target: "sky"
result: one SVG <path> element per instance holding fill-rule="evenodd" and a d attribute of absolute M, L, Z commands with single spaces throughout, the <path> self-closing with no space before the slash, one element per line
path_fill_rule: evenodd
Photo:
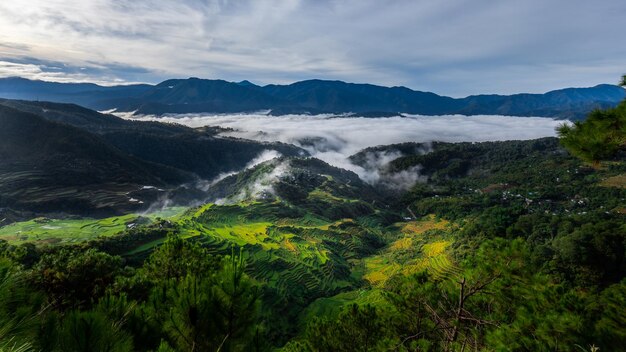
<path fill-rule="evenodd" d="M 616 83 L 626 71 L 626 47 L 624 43 L 626 0 L 389 0 L 176 0 L 0 0 L 0 77 L 19 76 L 34 79 L 68 82 L 94 82 L 108 85 L 139 82 L 156 83 L 169 78 L 195 77 L 233 81 L 248 80 L 258 84 L 286 84 L 305 79 L 329 79 L 409 88 L 457 97 L 487 93 L 509 94 L 523 92 L 539 93 L 566 87 L 582 87 L 605 83 Z"/>

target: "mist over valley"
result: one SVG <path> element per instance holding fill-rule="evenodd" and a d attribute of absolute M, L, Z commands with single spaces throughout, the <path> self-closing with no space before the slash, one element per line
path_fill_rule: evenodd
<path fill-rule="evenodd" d="M 279 142 L 292 144 L 308 152 L 311 157 L 318 158 L 332 165 L 355 172 L 365 181 L 372 184 L 385 183 L 392 188 L 407 189 L 420 177 L 417 171 L 413 176 L 385 175 L 381 181 L 381 171 L 389 162 L 402 156 L 402 152 L 394 151 L 371 153 L 367 163 L 358 166 L 349 160 L 351 156 L 369 147 L 411 142 L 424 144 L 416 153 L 426 153 L 430 151 L 428 146 L 432 141 L 449 142 L 475 142 L 517 140 L 524 140 L 556 136 L 556 129 L 563 121 L 548 118 L 481 115 L 475 116 L 452 115 L 442 116 L 429 116 L 409 115 L 373 118 L 354 116 L 320 115 L 295 115 L 273 116 L 264 113 L 252 114 L 190 114 L 157 116 L 117 113 L 118 116 L 131 120 L 144 121 L 154 121 L 184 125 L 192 128 L 209 127 L 224 128 L 218 135 L 254 140 L 261 142 Z M 390 178 L 396 177 L 395 183 Z"/>

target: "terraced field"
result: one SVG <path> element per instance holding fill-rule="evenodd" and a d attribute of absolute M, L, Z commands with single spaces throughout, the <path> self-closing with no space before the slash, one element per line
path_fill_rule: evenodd
<path fill-rule="evenodd" d="M 336 315 L 340 312 L 342 307 L 351 304 L 365 305 L 367 304 L 374 305 L 380 308 L 389 309 L 394 309 L 388 302 L 383 295 L 383 291 L 379 289 L 360 289 L 341 293 L 334 296 L 320 298 L 311 303 L 300 315 L 299 320 L 301 324 L 308 322 L 315 317 L 331 317 Z"/>
<path fill-rule="evenodd" d="M 142 219 L 136 215 L 130 215 L 99 220 L 86 219 L 78 220 L 60 220 L 44 218 L 39 218 L 28 221 L 13 224 L 0 228 L 0 238 L 15 244 L 30 242 L 45 244 L 68 243 L 74 243 L 89 240 L 101 236 L 112 236 L 126 229 Z"/>
<path fill-rule="evenodd" d="M 321 297 L 328 297 L 344 291 L 354 290 L 360 285 L 361 279 L 353 276 L 354 263 L 364 257 L 375 253 L 384 243 L 378 241 L 378 234 L 372 229 L 361 225 L 353 219 L 330 221 L 313 214 L 280 201 L 243 202 L 232 205 L 218 205 L 210 204 L 188 210 L 175 221 L 178 233 L 181 237 L 197 239 L 213 253 L 228 253 L 232 246 L 243 248 L 248 258 L 248 273 L 275 293 L 279 301 L 273 302 L 278 306 L 289 303 L 305 307 L 312 301 Z M 156 239 L 132 249 L 124 255 L 141 255 L 162 243 L 163 239 Z"/>
<path fill-rule="evenodd" d="M 436 277 L 442 277 L 453 273 L 457 270 L 446 252 L 446 248 L 451 244 L 449 232 L 454 230 L 455 226 L 447 221 L 438 219 L 431 215 L 420 220 L 395 224 L 400 230 L 401 236 L 379 253 L 364 259 L 362 265 L 363 278 L 374 287 L 383 287 L 388 280 L 395 275 L 409 275 L 426 270 Z"/>
<path fill-rule="evenodd" d="M 337 314 L 343 306 L 350 304 L 371 304 L 388 309 L 393 309 L 381 294 L 382 289 L 389 279 L 396 275 L 410 275 L 425 270 L 436 279 L 443 279 L 460 275 L 462 270 L 453 263 L 447 251 L 451 243 L 451 232 L 456 229 L 456 225 L 444 220 L 438 220 L 433 216 L 429 216 L 417 221 L 413 221 L 395 224 L 397 238 L 377 253 L 358 261 L 353 269 L 353 275 L 364 280 L 370 287 L 340 293 L 334 296 L 320 298 L 311 303 L 300 315 L 300 321 L 308 321 L 315 316 L 331 316 Z"/>
<path fill-rule="evenodd" d="M 0 238 L 12 244 L 31 243 L 44 245 L 49 244 L 59 244 L 76 243 L 95 239 L 99 237 L 108 237 L 116 235 L 125 230 L 137 226 L 148 224 L 158 218 L 175 219 L 185 211 L 183 207 L 175 207 L 145 215 L 131 214 L 122 216 L 100 219 L 60 219 L 38 218 L 23 222 L 14 223 L 0 228 Z"/>

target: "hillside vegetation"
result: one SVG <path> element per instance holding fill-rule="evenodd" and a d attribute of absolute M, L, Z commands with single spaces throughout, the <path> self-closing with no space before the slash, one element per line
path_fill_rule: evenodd
<path fill-rule="evenodd" d="M 313 159 L 276 159 L 224 180 L 214 197 L 220 201 L 174 214 L 165 214 L 129 228 L 132 217 L 86 226 L 101 237 L 80 235 L 84 242 L 68 242 L 52 232 L 39 232 L 31 244 L 20 244 L 24 239 L 10 234 L 12 228 L 25 232 L 62 225 L 55 220 L 25 223 L 2 228 L 7 271 L 24 282 L 26 293 L 20 304 L 33 308 L 34 295 L 49 307 L 28 319 L 38 326 L 52 320 L 57 328 L 34 330 L 18 324 L 11 329 L 23 329 L 13 340 L 37 348 L 60 347 L 70 342 L 67 328 L 81 332 L 99 325 L 102 336 L 88 338 L 90 344 L 118 341 L 110 350 L 192 350 L 190 343 L 204 344 L 203 350 L 263 350 L 281 346 L 285 351 L 458 350 L 471 347 L 492 350 L 581 350 L 593 345 L 611 351 L 624 343 L 623 318 L 618 314 L 624 298 L 625 250 L 625 189 L 614 184 L 626 171 L 623 162 L 613 162 L 596 171 L 561 150 L 557 138 L 531 141 L 463 144 L 434 143 L 429 154 L 407 155 L 391 163 L 389 172 L 420 165 L 428 181 L 417 185 L 396 204 L 385 203 L 386 198 L 351 174 Z M 236 311 L 243 315 L 218 317 L 207 312 Z M 419 150 L 413 145 L 386 146 L 390 149 Z M 105 233 L 102 227 L 122 222 L 127 224 Z M 258 192 L 249 192 L 258 184 L 266 186 Z M 45 241 L 45 235 L 62 241 Z"/>
<path fill-rule="evenodd" d="M 591 164 L 568 152 L 573 146 L 564 139 L 546 138 L 536 140 L 475 143 L 408 143 L 371 148 L 351 156 L 352 163 L 365 163 L 371 151 L 400 156 L 381 169 L 380 173 L 419 172 L 419 182 L 402 194 L 364 183 L 356 174 L 306 156 L 287 155 L 266 161 L 213 183 L 196 206 L 143 214 L 136 209 L 111 217 L 89 218 L 54 214 L 18 221 L 15 208 L 5 212 L 12 220 L 0 224 L 0 351 L 513 351 L 620 351 L 626 343 L 626 220 L 626 166 L 621 147 Z M 0 106 L 7 128 L 0 132 L 22 154 L 8 160 L 33 162 L 27 173 L 40 164 L 36 152 L 45 146 L 76 160 L 83 158 L 94 166 L 66 171 L 67 175 L 105 165 L 95 177 L 133 170 L 128 179 L 138 185 L 159 182 L 151 168 L 156 165 L 110 144 L 110 134 L 125 133 L 126 124 L 102 114 L 53 112 L 62 107 L 52 104 L 48 117 Z M 575 125 L 577 138 L 600 132 L 605 140 L 620 140 L 622 129 L 600 128 L 616 111 L 596 112 L 586 123 Z M 155 138 L 200 134 L 211 140 L 211 131 L 192 131 L 183 127 L 147 124 L 137 128 Z M 23 183 L 20 192 L 33 192 L 40 185 L 17 174 L 13 179 Z M 97 123 L 99 117 L 106 120 L 100 132 L 89 134 L 77 125 Z M 171 165 L 162 170 L 183 176 L 198 173 Z M 74 150 L 77 144 L 106 149 L 108 160 L 89 148 Z M 22 132 L 48 137 L 31 144 L 25 142 Z M 37 109 L 39 103 L 10 103 L 28 105 L 22 110 Z M 49 167 L 61 168 L 51 156 Z M 99 193 L 88 193 L 91 202 Z"/>
<path fill-rule="evenodd" d="M 5 208 L 42 215 L 63 214 L 89 216 L 102 216 L 121 215 L 145 209 L 151 204 L 161 200 L 167 200 L 172 203 L 184 204 L 205 199 L 203 184 L 223 173 L 238 171 L 265 150 L 274 150 L 286 156 L 301 155 L 303 151 L 290 145 L 256 142 L 245 140 L 216 137 L 213 130 L 196 130 L 179 125 L 130 121 L 103 114 L 74 105 L 52 103 L 0 100 L 0 157 L 3 161 L 0 165 L 0 220 Z"/>

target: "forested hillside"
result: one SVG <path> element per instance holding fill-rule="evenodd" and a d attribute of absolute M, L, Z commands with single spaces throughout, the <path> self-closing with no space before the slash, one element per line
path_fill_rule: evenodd
<path fill-rule="evenodd" d="M 166 199 L 175 204 L 185 204 L 206 199 L 203 189 L 205 183 L 224 173 L 238 171 L 266 150 L 272 150 L 285 156 L 301 155 L 305 152 L 293 146 L 277 143 L 263 143 L 231 138 L 216 137 L 217 131 L 213 129 L 196 130 L 179 125 L 150 122 L 129 121 L 110 115 L 103 114 L 71 104 L 0 100 L 0 119 L 3 127 L 0 131 L 0 156 L 3 161 L 0 165 L 0 217 L 10 209 L 43 215 L 64 213 L 87 216 L 107 216 L 143 210 L 159 199 Z"/>
<path fill-rule="evenodd" d="M 83 242 L 50 241 L 54 220 L 42 219 L 26 227 L 20 223 L 0 228 L 3 244 L 2 334 L 5 350 L 80 350 L 87 347 L 108 351 L 143 350 L 269 350 L 282 346 L 285 351 L 454 350 L 473 348 L 492 350 L 591 350 L 591 346 L 617 351 L 625 342 L 622 311 L 625 293 L 625 165 L 616 159 L 595 169 L 568 155 L 555 138 L 530 141 L 465 144 L 434 143 L 432 153 L 408 155 L 393 162 L 389 169 L 404 169 L 419 164 L 427 182 L 420 183 L 394 204 L 349 173 L 310 159 L 278 159 L 222 181 L 219 202 L 146 220 L 127 220 L 138 226 L 119 227 L 120 233 Z M 386 149 L 416 150 L 412 145 L 384 146 Z M 11 238 L 12 229 L 21 233 Z"/>

